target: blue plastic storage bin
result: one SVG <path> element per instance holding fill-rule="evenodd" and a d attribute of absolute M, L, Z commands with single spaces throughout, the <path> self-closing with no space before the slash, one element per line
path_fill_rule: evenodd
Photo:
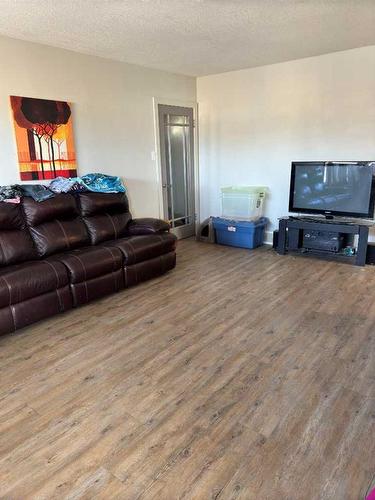
<path fill-rule="evenodd" d="M 216 240 L 218 244 L 244 248 L 253 249 L 263 244 L 264 238 L 264 233 L 268 220 L 266 217 L 262 217 L 255 221 L 240 221 L 230 220 L 218 217 L 214 217 L 212 220 L 216 235 Z"/>

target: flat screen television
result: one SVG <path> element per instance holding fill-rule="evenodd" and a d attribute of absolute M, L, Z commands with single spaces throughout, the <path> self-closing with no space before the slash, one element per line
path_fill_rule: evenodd
<path fill-rule="evenodd" d="M 342 216 L 360 218 L 374 218 L 375 168 L 375 161 L 331 162 L 292 162 L 289 207 L 290 212 L 320 214 L 328 216 Z"/>

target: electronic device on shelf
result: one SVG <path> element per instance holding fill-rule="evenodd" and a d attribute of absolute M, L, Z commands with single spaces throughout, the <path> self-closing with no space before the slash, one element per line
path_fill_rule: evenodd
<path fill-rule="evenodd" d="M 303 230 L 302 247 L 309 251 L 313 249 L 320 250 L 330 252 L 337 253 L 341 251 L 344 245 L 345 241 L 345 235 L 341 233 L 327 231 L 307 230 Z"/>
<path fill-rule="evenodd" d="M 333 216 L 374 219 L 375 179 L 375 161 L 310 161 L 308 162 L 293 162 L 291 172 L 289 207 L 290 212 L 322 215 L 332 220 Z"/>

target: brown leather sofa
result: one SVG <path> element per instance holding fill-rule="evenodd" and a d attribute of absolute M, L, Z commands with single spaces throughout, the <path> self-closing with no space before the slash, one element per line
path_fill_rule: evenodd
<path fill-rule="evenodd" d="M 169 223 L 156 219 L 132 219 L 125 193 L 81 193 L 77 194 L 60 194 L 41 203 L 25 196 L 19 204 L 0 202 L 0 334 L 9 333 L 41 319 L 72 308 L 162 274 L 176 266 L 176 237 L 169 232 Z"/>

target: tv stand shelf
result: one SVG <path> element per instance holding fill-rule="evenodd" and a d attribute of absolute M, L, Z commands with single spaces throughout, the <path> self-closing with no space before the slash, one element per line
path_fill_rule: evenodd
<path fill-rule="evenodd" d="M 366 262 L 366 256 L 369 226 L 371 224 L 354 222 L 344 220 L 330 219 L 329 220 L 309 217 L 286 217 L 279 220 L 279 231 L 277 251 L 279 255 L 284 255 L 288 253 L 312 256 L 354 264 L 360 266 L 364 266 Z M 347 255 L 340 251 L 337 252 L 317 249 L 306 248 L 303 246 L 301 237 L 304 231 L 320 231 L 324 233 L 337 233 L 337 235 L 358 235 L 358 243 L 355 255 Z"/>

